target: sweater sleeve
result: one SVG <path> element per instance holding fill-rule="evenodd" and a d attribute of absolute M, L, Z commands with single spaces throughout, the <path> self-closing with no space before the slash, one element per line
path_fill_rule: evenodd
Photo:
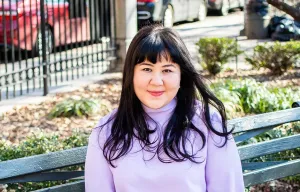
<path fill-rule="evenodd" d="M 99 144 L 104 143 L 104 138 L 102 131 L 100 131 L 100 136 L 99 133 L 99 128 L 95 128 L 92 132 L 89 138 L 89 140 L 86 158 L 85 167 L 85 191 L 88 192 L 97 192 L 101 191 L 110 192 L 115 192 L 114 182 L 113 180 L 113 176 L 108 163 L 105 158 L 103 154 L 103 150 L 100 148 Z M 100 123 L 104 121 L 100 121 Z M 99 141 L 98 143 L 98 139 L 99 137 Z"/>
<path fill-rule="evenodd" d="M 206 178 L 207 192 L 222 192 L 226 191 L 231 192 L 244 192 L 244 187 L 243 176 L 240 158 L 238 152 L 237 147 L 233 138 L 231 134 L 227 143 L 224 147 L 219 147 L 224 143 L 224 138 L 217 135 L 210 131 L 209 130 L 207 138 L 207 148 L 206 173 Z M 220 132 L 222 130 L 222 126 L 220 117 L 215 113 L 212 116 L 212 124 L 214 128 Z"/>

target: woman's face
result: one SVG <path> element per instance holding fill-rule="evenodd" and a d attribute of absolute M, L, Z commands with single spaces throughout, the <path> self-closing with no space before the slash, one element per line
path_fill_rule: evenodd
<path fill-rule="evenodd" d="M 134 79 L 133 77 L 134 90 L 137 96 L 142 103 L 148 107 L 154 109 L 158 109 L 168 104 L 176 95 L 180 87 L 181 73 L 180 66 L 177 64 L 165 59 L 163 56 L 161 60 L 154 64 L 146 60 L 136 65 L 134 69 Z"/>

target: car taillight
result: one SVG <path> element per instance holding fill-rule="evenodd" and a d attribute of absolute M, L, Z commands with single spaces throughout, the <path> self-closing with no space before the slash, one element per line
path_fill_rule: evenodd
<path fill-rule="evenodd" d="M 157 2 L 159 0 L 137 0 L 137 2 L 142 2 L 146 3 L 151 2 Z"/>

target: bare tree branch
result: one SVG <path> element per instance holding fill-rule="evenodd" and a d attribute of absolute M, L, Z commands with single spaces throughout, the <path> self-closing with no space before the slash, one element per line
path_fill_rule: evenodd
<path fill-rule="evenodd" d="M 267 0 L 268 3 L 282 11 L 285 12 L 294 18 L 294 20 L 298 21 L 299 23 L 300 21 L 300 4 L 299 2 L 296 6 L 292 6 L 286 3 L 281 0 Z"/>

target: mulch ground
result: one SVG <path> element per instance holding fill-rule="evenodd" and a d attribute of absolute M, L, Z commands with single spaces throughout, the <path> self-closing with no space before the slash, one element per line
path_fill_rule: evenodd
<path fill-rule="evenodd" d="M 0 119 L 1 135 L 0 139 L 7 141 L 8 143 L 17 144 L 36 132 L 42 131 L 48 133 L 56 133 L 63 137 L 69 136 L 73 131 L 77 131 L 86 133 L 90 133 L 91 129 L 95 126 L 99 119 L 113 109 L 117 107 L 121 88 L 121 79 L 110 79 L 93 84 L 68 93 L 58 93 L 50 99 L 40 104 L 17 107 L 12 110 L 5 113 Z M 68 98 L 72 98 L 76 99 L 85 98 L 95 99 L 101 102 L 101 109 L 92 116 L 88 117 L 55 118 L 53 119 L 48 118 L 48 114 L 54 106 Z"/>
<path fill-rule="evenodd" d="M 284 87 L 293 86 L 295 87 L 300 86 L 300 68 L 296 68 L 287 72 L 280 76 L 276 76 L 272 74 L 270 70 L 266 69 L 254 70 L 240 70 L 236 72 L 232 70 L 230 71 L 225 71 L 218 75 L 214 77 L 206 73 L 203 73 L 204 77 L 210 81 L 212 82 L 217 81 L 221 79 L 241 79 L 250 78 L 254 79 L 258 82 L 265 83 L 269 85 L 267 86 L 278 87 Z"/>

